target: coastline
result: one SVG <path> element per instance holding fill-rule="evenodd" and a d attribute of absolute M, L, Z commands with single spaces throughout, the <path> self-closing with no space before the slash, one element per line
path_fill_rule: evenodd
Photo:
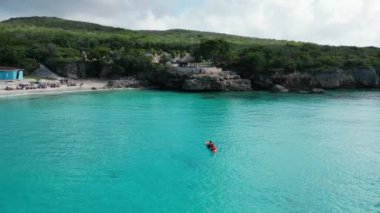
<path fill-rule="evenodd" d="M 23 96 L 42 95 L 54 95 L 61 94 L 76 93 L 87 92 L 104 91 L 108 91 L 108 89 L 89 90 L 87 89 L 74 89 L 56 90 L 58 89 L 53 90 L 39 89 L 35 89 L 37 90 L 19 91 L 8 91 L 5 93 L 0 92 L 0 98 L 17 97 Z"/>
<path fill-rule="evenodd" d="M 131 88 L 107 88 L 106 86 L 108 81 L 106 80 L 82 80 L 83 84 L 82 86 L 72 86 L 70 87 L 66 86 L 62 86 L 58 88 L 50 88 L 50 87 L 43 89 L 16 90 L 5 90 L 5 87 L 10 84 L 15 83 L 20 83 L 18 82 L 11 82 L 13 83 L 5 82 L 1 82 L 0 91 L 0 99 L 3 98 L 18 97 L 22 96 L 43 95 L 55 95 L 72 93 L 93 92 L 100 92 L 118 90 L 133 89 Z"/>
<path fill-rule="evenodd" d="M 20 83 L 20 81 L 10 82 L 0 82 L 0 99 L 16 97 L 28 96 L 49 95 L 71 94 L 76 93 L 102 92 L 107 92 L 127 90 L 152 89 L 152 87 L 132 87 L 125 85 L 125 87 L 108 87 L 109 80 L 101 79 L 87 79 L 85 80 L 78 80 L 77 83 L 83 83 L 82 86 L 69 86 L 63 85 L 60 87 L 54 88 L 48 87 L 44 89 L 13 90 L 5 90 L 5 87 L 11 85 L 13 86 Z M 337 89 L 331 89 L 325 91 L 338 90 L 343 90 L 350 89 L 363 90 L 380 91 L 378 88 L 339 88 Z M 294 91 L 289 91 L 285 93 L 304 94 L 324 94 L 324 89 L 323 92 L 316 92 Z M 207 91 L 191 91 L 177 90 L 172 88 L 166 90 L 198 93 L 207 92 Z M 284 93 L 280 91 L 279 92 L 275 92 L 268 89 L 263 89 L 259 90 L 252 90 L 249 92 L 266 91 L 272 93 Z M 237 92 L 243 92 L 242 90 Z M 227 92 L 232 92 L 230 91 L 224 91 Z M 209 93 L 213 91 L 208 91 Z"/>

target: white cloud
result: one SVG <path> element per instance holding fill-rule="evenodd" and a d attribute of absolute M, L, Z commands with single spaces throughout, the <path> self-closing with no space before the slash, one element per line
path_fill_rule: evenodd
<path fill-rule="evenodd" d="M 380 21 L 380 1 L 376 0 L 195 0 L 163 0 L 159 1 L 147 0 L 73 0 L 59 1 L 37 0 L 0 0 L 0 17 L 39 15 L 55 16 L 135 29 L 162 29 L 181 28 L 235 34 L 256 37 L 306 41 L 325 44 L 340 45 L 380 46 L 380 29 L 377 25 Z"/>

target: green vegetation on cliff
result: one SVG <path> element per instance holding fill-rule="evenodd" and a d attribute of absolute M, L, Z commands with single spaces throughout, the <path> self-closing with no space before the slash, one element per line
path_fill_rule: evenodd
<path fill-rule="evenodd" d="M 294 42 L 253 38 L 213 33 L 182 30 L 154 31 L 134 31 L 82 22 L 64 20 L 58 18 L 36 17 L 16 18 L 0 22 L 0 64 L 4 65 L 22 67 L 29 71 L 34 70 L 41 63 L 45 64 L 52 69 L 58 69 L 66 64 L 81 62 L 91 64 L 94 69 L 90 76 L 96 77 L 100 75 L 101 67 L 107 66 L 112 68 L 109 75 L 124 75 L 135 74 L 156 69 L 147 53 L 159 54 L 165 52 L 172 56 L 183 55 L 188 52 L 203 60 L 209 60 L 218 65 L 228 67 L 247 75 L 259 72 L 280 72 L 307 71 L 319 72 L 342 68 L 376 66 L 380 66 L 380 49 L 372 47 L 363 48 L 340 46 L 342 47 L 325 46 L 309 43 Z"/>

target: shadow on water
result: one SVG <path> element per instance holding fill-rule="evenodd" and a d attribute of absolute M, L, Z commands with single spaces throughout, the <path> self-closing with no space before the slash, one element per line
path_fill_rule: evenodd
<path fill-rule="evenodd" d="M 200 95 L 202 99 L 207 100 L 229 99 L 232 100 L 272 100 L 294 98 L 310 98 L 345 99 L 361 99 L 364 95 L 367 97 L 376 97 L 380 96 L 380 89 L 340 89 L 336 90 L 331 90 L 327 91 L 323 94 L 311 94 L 289 93 L 279 94 L 281 93 L 273 93 L 266 91 L 233 92 L 209 92 L 193 93 Z M 73 96 L 98 95 L 104 95 L 112 93 L 122 93 L 127 91 L 94 91 L 90 93 L 86 92 L 82 92 L 54 94 L 36 94 L 4 97 L 0 98 L 0 104 L 7 103 L 11 101 L 16 101 L 25 100 L 29 101 L 42 100 L 47 100 L 62 99 Z M 178 92 L 168 91 L 144 90 L 142 91 L 148 91 L 154 93 L 178 93 Z M 184 94 L 194 94 L 192 93 L 187 93 L 179 92 Z"/>
<path fill-rule="evenodd" d="M 208 95 L 204 96 L 203 95 L 202 99 L 215 99 L 217 97 L 213 96 L 206 96 Z"/>
<path fill-rule="evenodd" d="M 380 202 L 374 205 L 374 206 L 380 210 Z"/>
<path fill-rule="evenodd" d="M 120 172 L 112 170 L 108 172 L 108 177 L 112 179 L 119 179 L 121 176 Z"/>
<path fill-rule="evenodd" d="M 306 100 L 315 99 L 313 100 L 331 99 L 344 100 L 346 99 L 353 100 L 351 99 L 358 100 L 365 98 L 376 98 L 380 97 L 380 89 L 341 89 L 337 90 L 331 90 L 327 91 L 323 94 L 312 94 L 290 93 L 273 93 L 266 91 L 241 92 L 223 92 L 208 94 L 203 94 L 201 99 L 210 100 L 218 100 L 222 99 L 237 100 L 248 100 L 250 101 L 255 100 L 266 101 L 289 100 L 300 100 L 298 101 Z"/>

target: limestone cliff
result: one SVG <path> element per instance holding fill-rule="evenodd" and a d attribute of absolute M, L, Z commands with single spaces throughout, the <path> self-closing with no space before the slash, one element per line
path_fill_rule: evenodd
<path fill-rule="evenodd" d="M 268 75 L 262 74 L 252 75 L 250 78 L 252 85 L 254 89 L 261 89 L 268 90 L 276 84 L 281 85 L 293 91 L 311 90 L 314 88 L 333 89 L 342 88 L 378 88 L 380 84 L 380 77 L 379 79 L 380 68 L 373 68 L 353 68 L 344 70 L 340 69 L 335 70 L 327 72 L 315 73 L 311 73 L 297 72 L 285 74 L 272 74 Z"/>
<path fill-rule="evenodd" d="M 155 73 L 151 79 L 152 84 L 159 86 L 160 88 L 181 90 L 188 91 L 248 91 L 252 89 L 250 80 L 246 79 L 242 79 L 240 76 L 233 72 L 229 71 L 223 71 L 219 69 L 211 68 L 206 68 L 183 71 L 183 70 L 178 68 L 176 69 L 172 69 L 163 72 Z"/>

